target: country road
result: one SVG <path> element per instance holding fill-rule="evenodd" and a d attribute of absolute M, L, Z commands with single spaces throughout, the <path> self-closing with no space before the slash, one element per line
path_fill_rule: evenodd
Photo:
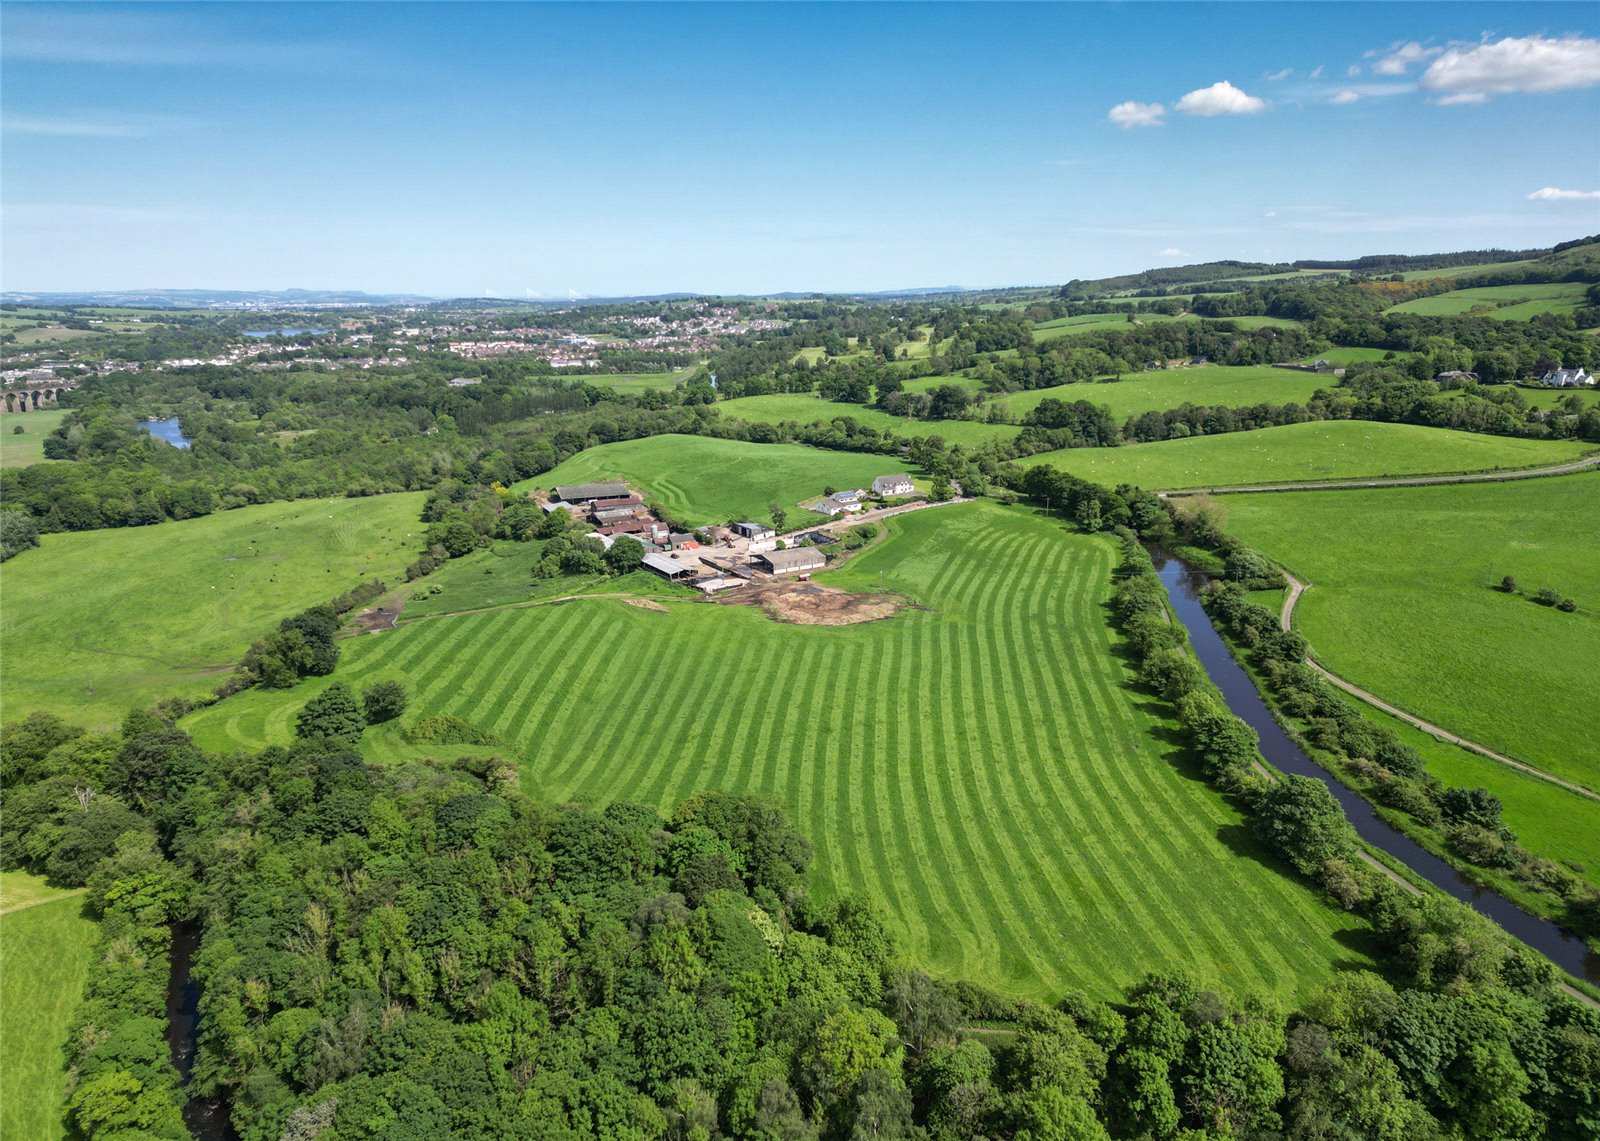
<path fill-rule="evenodd" d="M 1333 673 L 1308 656 L 1306 663 L 1334 685 L 1367 703 L 1427 733 L 1532 776 L 1590 799 L 1600 800 L 1600 794 L 1586 787 L 1570 782 L 1453 733 L 1395 707 L 1349 681 Z M 1286 631 L 1292 629 L 1292 616 L 1296 604 L 1308 586 L 1284 570 L 1289 589 L 1280 618 L 1281 627 Z"/>
<path fill-rule="evenodd" d="M 1565 463 L 1534 468 L 1472 473 L 1385 477 L 1302 482 L 1283 482 L 1164 490 L 1157 494 L 1165 498 L 1228 494 L 1358 489 L 1508 481 L 1562 475 L 1600 467 L 1600 453 L 1594 453 Z"/>

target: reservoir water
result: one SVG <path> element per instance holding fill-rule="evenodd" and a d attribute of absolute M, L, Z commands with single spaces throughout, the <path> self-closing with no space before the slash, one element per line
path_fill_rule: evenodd
<path fill-rule="evenodd" d="M 1398 860 L 1443 891 L 1483 913 L 1516 938 L 1541 953 L 1573 976 L 1600 984 L 1600 957 L 1582 939 L 1555 923 L 1529 914 L 1500 894 L 1477 883 L 1382 819 L 1368 801 L 1343 785 L 1298 747 L 1273 717 L 1250 677 L 1233 657 L 1200 602 L 1200 592 L 1209 578 L 1166 551 L 1152 546 L 1150 554 L 1174 612 L 1187 631 L 1197 659 L 1220 690 L 1230 710 L 1258 732 L 1262 756 L 1278 770 L 1323 781 L 1338 800 L 1359 837 Z"/>
<path fill-rule="evenodd" d="M 277 329 L 255 330 L 244 330 L 244 336 L 255 338 L 264 338 L 272 336 L 295 336 L 305 334 L 323 334 L 330 331 L 324 328 L 306 327 L 286 327 Z"/>
<path fill-rule="evenodd" d="M 163 440 L 175 447 L 186 449 L 192 445 L 190 439 L 182 434 L 179 419 L 175 417 L 169 418 L 151 418 L 140 422 L 140 428 L 154 437 Z"/>

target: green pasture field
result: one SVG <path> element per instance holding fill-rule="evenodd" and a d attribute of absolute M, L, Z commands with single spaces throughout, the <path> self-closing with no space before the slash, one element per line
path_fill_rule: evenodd
<path fill-rule="evenodd" d="M 1046 462 L 1082 478 L 1110 486 L 1125 482 L 1151 489 L 1176 489 L 1263 483 L 1514 469 L 1578 458 L 1592 447 L 1575 442 L 1508 438 L 1410 425 L 1359 421 L 1323 421 L 1177 440 L 1103 448 L 1068 449 L 1035 455 L 1020 462 L 1027 466 Z"/>
<path fill-rule="evenodd" d="M 1398 361 L 1407 359 L 1412 354 L 1379 348 L 1355 346 L 1334 346 L 1326 350 L 1309 355 L 1300 362 L 1309 364 L 1319 360 L 1326 360 L 1332 365 L 1342 367 L 1361 362 L 1382 361 L 1392 357 Z"/>
<path fill-rule="evenodd" d="M 1516 390 L 1529 406 L 1548 410 L 1564 404 L 1569 397 L 1576 395 L 1585 407 L 1591 407 L 1600 402 L 1600 391 L 1594 388 L 1574 389 L 1557 389 L 1538 386 L 1518 386 Z M 1464 390 L 1457 389 L 1446 393 L 1450 397 L 1458 397 L 1464 394 Z"/>
<path fill-rule="evenodd" d="M 375 577 L 393 585 L 421 548 L 422 492 L 365 498 L 305 501 L 248 507 L 183 522 L 42 536 L 41 548 L 24 552 L 0 567 L 5 606 L 0 607 L 0 682 L 8 721 L 38 709 L 52 709 L 80 723 L 110 727 L 130 709 L 169 696 L 198 697 L 212 690 L 253 641 L 271 630 L 278 621 Z"/>
<path fill-rule="evenodd" d="M 623 576 L 564 576 L 534 581 L 530 572 L 544 545 L 538 541 L 523 543 L 499 540 L 491 548 L 448 561 L 430 576 L 412 583 L 399 620 L 404 621 L 579 595 L 608 594 L 692 596 L 691 588 L 670 584 L 653 572 L 642 570 Z"/>
<path fill-rule="evenodd" d="M 1062 337 L 1091 332 L 1116 331 L 1143 325 L 1165 324 L 1177 321 L 1194 321 L 1199 319 L 1190 313 L 1177 316 L 1154 313 L 1138 313 L 1131 323 L 1125 313 L 1091 314 L 1057 319 L 1034 326 L 1033 335 L 1036 344 Z"/>
<path fill-rule="evenodd" d="M 946 375 L 911 379 L 903 381 L 904 390 L 910 392 L 925 392 L 944 385 L 954 385 L 975 391 L 982 389 L 982 383 L 976 379 L 966 375 Z"/>
<path fill-rule="evenodd" d="M 752 791 L 776 797 L 816 846 L 814 886 L 824 896 L 863 890 L 886 902 L 888 920 L 910 959 L 934 971 L 1049 1000 L 1072 987 L 1106 999 L 1147 970 L 1188 968 L 1223 988 L 1290 994 L 1367 960 L 1357 922 L 1328 907 L 1259 849 L 1239 815 L 1204 784 L 1157 702 L 1135 689 L 1105 611 L 1116 550 L 1109 538 L 1067 534 L 1034 512 L 982 502 L 924 510 L 892 520 L 889 538 L 823 579 L 841 589 L 902 591 L 922 605 L 881 622 L 831 627 L 777 624 L 753 607 L 670 601 L 664 614 L 605 598 L 418 622 L 351 642 L 335 678 L 359 687 L 381 678 L 401 679 L 414 690 L 409 718 L 450 713 L 504 738 L 521 761 L 524 786 L 552 799 L 630 800 L 668 808 L 700 788 Z M 320 679 L 289 692 L 248 692 L 187 718 L 185 725 L 206 748 L 252 748 L 289 739 L 295 712 L 326 682 Z M 398 729 L 369 731 L 368 756 L 393 756 Z"/>
<path fill-rule="evenodd" d="M 1217 319 L 1231 322 L 1240 328 L 1247 329 L 1274 328 L 1291 328 L 1298 327 L 1303 323 L 1297 320 L 1285 318 L 1261 315 L 1245 315 L 1233 317 Z"/>
<path fill-rule="evenodd" d="M 693 376 L 699 366 L 695 365 L 687 368 L 669 372 L 618 374 L 575 374 L 594 387 L 626 392 L 635 392 L 660 389 L 671 389 Z"/>
<path fill-rule="evenodd" d="M 893 416 L 880 410 L 862 405 L 827 401 L 813 394 L 800 393 L 744 397 L 720 402 L 715 406 L 725 418 L 773 424 L 789 421 L 801 423 L 823 422 L 848 417 L 867 427 L 907 437 L 941 436 L 950 443 L 978 445 L 1015 436 L 1020 429 L 1010 425 L 961 420 L 922 420 Z"/>
<path fill-rule="evenodd" d="M 1401 275 L 1407 281 L 1443 278 L 1455 278 L 1508 269 L 1529 266 L 1531 262 L 1525 260 L 1511 262 L 1474 265 L 1467 265 L 1436 269 L 1404 271 Z"/>
<path fill-rule="evenodd" d="M 1078 383 L 1034 390 L 998 397 L 1020 421 L 1047 397 L 1069 402 L 1080 400 L 1107 406 L 1118 420 L 1147 411 L 1177 408 L 1184 403 L 1236 407 L 1264 403 L 1305 403 L 1317 389 L 1335 386 L 1334 377 L 1264 366 L 1214 366 L 1210 365 L 1124 374 L 1119 381 Z"/>
<path fill-rule="evenodd" d="M 1479 310 L 1494 319 L 1523 320 L 1541 313 L 1566 313 L 1583 306 L 1586 287 L 1583 283 L 1547 283 L 1471 288 L 1415 299 L 1392 307 L 1385 312 L 1440 316 L 1456 315 Z"/>
<path fill-rule="evenodd" d="M 100 336 L 99 332 L 92 330 L 69 329 L 59 325 L 39 325 L 29 328 L 22 328 L 15 331 L 15 344 L 19 346 L 29 346 L 58 343 L 94 338 Z"/>
<path fill-rule="evenodd" d="M 22 466 L 44 461 L 43 448 L 44 438 L 58 426 L 67 412 L 63 408 L 19 413 L 0 413 L 0 467 Z M 24 430 L 20 435 L 14 431 L 19 425 Z"/>
<path fill-rule="evenodd" d="M 904 472 L 904 463 L 896 458 L 825 450 L 796 445 L 750 443 L 693 436 L 665 435 L 590 448 L 550 471 L 514 485 L 513 491 L 527 492 L 567 484 L 615 479 L 627 480 L 677 518 L 697 527 L 726 521 L 731 518 L 769 519 L 769 505 L 775 501 L 790 509 L 792 525 L 802 524 L 801 513 L 791 509 L 799 502 L 821 496 L 826 485 L 867 487 L 876 476 Z"/>
<path fill-rule="evenodd" d="M 82 915 L 82 899 L 78 893 L 10 911 L 14 886 L 30 897 L 54 891 L 18 882 L 37 878 L 7 872 L 4 876 L 0 908 L 0 943 L 4 949 L 0 983 L 0 1136 L 31 1141 L 56 1141 L 70 1136 L 62 1117 L 67 1079 L 63 1049 L 70 1030 L 70 1020 L 80 1000 L 97 931 L 96 924 Z"/>
<path fill-rule="evenodd" d="M 1588 474 L 1494 484 L 1229 496 L 1223 501 L 1229 530 L 1314 585 L 1298 602 L 1293 619 L 1324 666 L 1416 716 L 1549 772 L 1600 790 L 1600 759 L 1595 730 L 1600 688 L 1600 478 Z M 1491 588 L 1510 573 L 1525 593 L 1547 586 L 1577 601 L 1581 609 L 1570 615 Z"/>

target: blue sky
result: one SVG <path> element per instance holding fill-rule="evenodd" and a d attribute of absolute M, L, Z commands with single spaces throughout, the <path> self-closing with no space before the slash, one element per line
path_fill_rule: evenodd
<path fill-rule="evenodd" d="M 36 5 L 7 2 L 1 10 L 0 288 L 22 290 L 146 288 L 353 288 L 449 295 L 548 296 L 1050 283 L 1224 256 L 1267 260 L 1545 244 L 1600 231 L 1600 8 L 1589 4 L 555 5 Z"/>

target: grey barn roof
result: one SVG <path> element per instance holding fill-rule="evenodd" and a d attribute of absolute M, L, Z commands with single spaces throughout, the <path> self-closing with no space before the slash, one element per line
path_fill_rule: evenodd
<path fill-rule="evenodd" d="M 558 498 L 569 502 L 584 501 L 600 498 L 622 497 L 630 494 L 627 484 L 620 482 L 601 482 L 566 486 L 558 486 L 555 490 Z"/>
<path fill-rule="evenodd" d="M 648 553 L 643 556 L 642 563 L 649 568 L 669 577 L 675 577 L 682 574 L 697 574 L 696 567 L 664 554 Z"/>
<path fill-rule="evenodd" d="M 821 552 L 806 548 L 798 548 L 763 553 L 759 558 L 770 566 L 774 573 L 780 573 L 822 568 L 827 562 Z"/>

